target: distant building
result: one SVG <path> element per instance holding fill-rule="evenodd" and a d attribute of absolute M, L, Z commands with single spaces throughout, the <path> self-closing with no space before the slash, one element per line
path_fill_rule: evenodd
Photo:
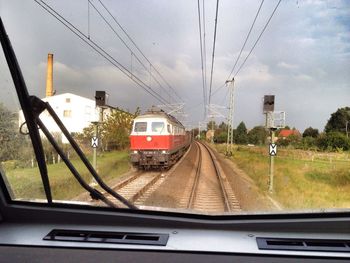
<path fill-rule="evenodd" d="M 295 129 L 291 130 L 287 129 L 284 129 L 279 132 L 278 137 L 280 139 L 285 139 L 290 136 L 293 135 L 300 137 L 301 137 L 301 133 L 297 130 Z"/>
<path fill-rule="evenodd" d="M 63 93 L 65 94 L 56 95 L 48 97 L 42 99 L 43 101 L 48 102 L 65 126 L 70 133 L 82 132 L 84 128 L 88 127 L 92 123 L 90 122 L 98 121 L 99 117 L 99 108 L 96 108 L 95 104 L 95 100 L 90 99 L 70 93 Z M 56 135 L 62 136 L 62 142 L 66 143 L 67 141 L 65 137 L 63 136 L 61 131 L 48 112 L 45 110 L 40 116 L 40 118 L 47 128 L 51 133 Z M 22 110 L 19 113 L 19 126 L 25 121 Z"/>

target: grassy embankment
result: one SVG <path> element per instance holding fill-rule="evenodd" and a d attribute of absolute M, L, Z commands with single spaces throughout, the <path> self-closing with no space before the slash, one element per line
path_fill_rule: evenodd
<path fill-rule="evenodd" d="M 33 168 L 21 168 L 9 170 L 6 171 L 6 175 L 16 198 L 33 199 L 37 198 L 41 199 L 45 199 L 44 190 L 43 188 L 39 171 L 37 167 Z M 80 186 L 80 185 L 62 161 L 61 163 L 48 165 L 49 178 L 52 191 L 53 199 L 60 200 L 69 200 L 86 191 Z M 100 176 L 107 182 L 121 175 L 129 170 L 129 160 L 127 151 L 120 151 L 118 152 L 112 152 L 104 153 L 98 156 L 98 171 Z M 76 168 L 87 182 L 90 183 L 92 179 L 88 171 L 80 160 L 73 159 L 72 162 Z"/>
<path fill-rule="evenodd" d="M 350 152 L 338 153 L 318 153 L 307 151 L 279 148 L 278 155 L 275 159 L 274 193 L 271 195 L 286 209 L 305 209 L 340 208 L 350 208 Z M 269 157 L 267 151 L 267 147 L 253 147 L 241 146 L 235 148 L 234 155 L 231 159 L 245 172 L 255 181 L 260 190 L 267 193 L 268 183 Z M 224 145 L 217 146 L 219 151 L 224 152 L 225 148 Z"/>

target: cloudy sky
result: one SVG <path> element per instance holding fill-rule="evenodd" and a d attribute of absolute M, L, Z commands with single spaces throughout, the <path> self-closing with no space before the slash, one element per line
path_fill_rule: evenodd
<path fill-rule="evenodd" d="M 262 111 L 262 97 L 268 94 L 276 95 L 275 110 L 286 111 L 286 124 L 302 131 L 310 126 L 323 130 L 328 118 L 338 107 L 350 106 L 350 1 L 282 0 L 269 25 L 245 64 L 235 79 L 235 102 L 234 125 L 243 120 L 249 128 L 265 123 Z M 54 89 L 59 93 L 69 92 L 93 98 L 95 90 L 106 90 L 110 95 L 109 104 L 133 111 L 138 105 L 144 110 L 155 104 L 161 104 L 55 19 L 34 1 L 0 0 L 0 14 L 19 60 L 30 93 L 44 98 L 47 53 L 54 53 Z M 186 123 L 194 125 L 204 120 L 204 113 L 197 5 L 197 0 L 170 1 L 122 0 L 101 0 L 143 52 L 185 103 Z M 116 31 L 132 49 L 133 55 L 90 5 L 88 17 L 88 0 L 70 1 L 44 1 L 101 47 L 146 84 L 167 100 L 174 102 L 180 101 L 158 75 L 158 81 L 162 84 L 163 90 L 148 72 L 149 65 L 130 42 L 97 0 L 89 0 L 104 16 Z M 245 39 L 261 1 L 220 0 L 219 4 L 215 58 L 212 90 L 216 91 L 227 79 Z M 205 0 L 206 58 L 208 91 L 209 85 L 213 40 L 216 1 Z M 265 0 L 238 65 L 242 63 L 263 28 L 279 0 Z M 11 79 L 4 64 L 3 53 L 0 57 L 0 100 L 13 107 L 9 94 L 13 99 Z M 228 103 L 227 90 L 224 86 L 211 99 L 212 103 L 222 106 L 221 112 L 226 116 Z M 135 55 L 141 59 L 147 70 L 137 61 Z"/>

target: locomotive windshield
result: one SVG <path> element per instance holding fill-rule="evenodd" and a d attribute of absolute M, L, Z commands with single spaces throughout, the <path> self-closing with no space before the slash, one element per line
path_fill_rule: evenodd
<path fill-rule="evenodd" d="M 147 130 L 147 122 L 135 122 L 135 126 L 134 131 L 137 132 L 146 132 Z"/>
<path fill-rule="evenodd" d="M 23 1 L 0 0 L 0 15 L 7 33 L 1 31 L 0 78 L 0 172 L 8 187 L 11 198 L 16 201 L 41 202 L 139 209 L 217 215 L 277 214 L 322 211 L 348 211 L 350 204 L 350 1 L 290 1 L 285 0 L 255 1 L 170 1 L 45 0 Z M 18 70 L 18 64 L 22 71 L 24 83 Z M 13 60 L 12 46 L 18 62 Z M 7 34 L 12 45 L 6 44 Z"/>
<path fill-rule="evenodd" d="M 163 132 L 165 126 L 164 122 L 152 122 L 152 132 L 155 132 L 162 133 L 162 130 Z"/>

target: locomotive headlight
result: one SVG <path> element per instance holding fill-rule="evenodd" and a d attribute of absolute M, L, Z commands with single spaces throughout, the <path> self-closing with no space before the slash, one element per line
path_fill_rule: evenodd
<path fill-rule="evenodd" d="M 135 150 L 134 149 L 133 153 L 136 154 L 139 152 Z"/>
<path fill-rule="evenodd" d="M 152 137 L 151 136 L 147 136 L 146 139 L 149 143 L 152 139 Z"/>
<path fill-rule="evenodd" d="M 164 150 L 163 149 L 162 154 L 166 154 L 166 151 Z"/>

